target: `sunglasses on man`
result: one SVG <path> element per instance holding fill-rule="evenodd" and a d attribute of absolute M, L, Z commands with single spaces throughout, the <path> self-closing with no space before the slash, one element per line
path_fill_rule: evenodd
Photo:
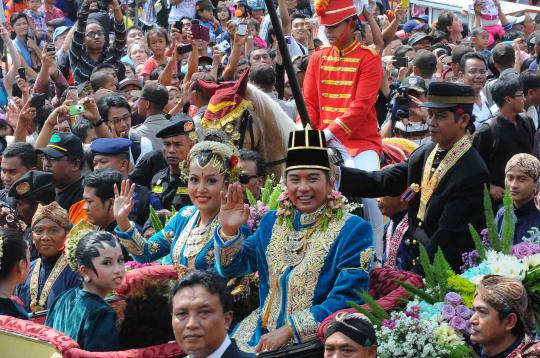
<path fill-rule="evenodd" d="M 249 183 L 250 180 L 258 177 L 255 175 L 249 175 L 244 173 L 239 175 L 239 182 L 244 185 Z"/>

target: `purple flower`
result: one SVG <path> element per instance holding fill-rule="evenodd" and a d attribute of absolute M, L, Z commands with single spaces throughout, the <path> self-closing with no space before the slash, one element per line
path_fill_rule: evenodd
<path fill-rule="evenodd" d="M 455 309 L 455 315 L 467 320 L 471 317 L 472 313 L 472 312 L 469 308 L 464 305 L 458 305 Z"/>
<path fill-rule="evenodd" d="M 524 242 L 514 245 L 513 245 L 511 253 L 513 255 L 520 259 L 530 256 L 531 256 L 537 253 L 540 253 L 540 245 L 532 243 L 529 243 Z"/>
<path fill-rule="evenodd" d="M 447 304 L 442 307 L 441 312 L 442 316 L 447 320 L 451 320 L 456 314 L 456 312 L 454 306 Z"/>
<path fill-rule="evenodd" d="M 396 321 L 392 320 L 388 320 L 384 319 L 382 323 L 383 327 L 386 327 L 390 329 L 391 330 L 395 329 L 396 325 L 397 325 Z"/>
<path fill-rule="evenodd" d="M 454 292 L 450 292 L 446 294 L 444 301 L 447 304 L 449 304 L 453 306 L 457 306 L 457 305 L 461 304 L 462 300 L 460 295 Z"/>
<path fill-rule="evenodd" d="M 450 321 L 450 326 L 454 328 L 455 330 L 462 331 L 462 332 L 467 330 L 468 324 L 467 326 L 468 321 L 458 316 L 454 316 Z"/>

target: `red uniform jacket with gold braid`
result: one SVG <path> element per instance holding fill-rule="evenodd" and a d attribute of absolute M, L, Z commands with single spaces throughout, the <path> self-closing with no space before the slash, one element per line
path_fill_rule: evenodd
<path fill-rule="evenodd" d="M 355 41 L 348 47 L 341 51 L 332 46 L 322 47 L 311 56 L 303 84 L 303 92 L 308 112 L 314 129 L 322 130 L 328 127 L 334 136 L 341 141 L 349 153 L 353 157 L 366 150 L 374 150 L 380 154 L 382 147 L 381 138 L 378 132 L 378 125 L 375 107 L 383 73 L 381 61 L 375 50 L 366 47 Z"/>

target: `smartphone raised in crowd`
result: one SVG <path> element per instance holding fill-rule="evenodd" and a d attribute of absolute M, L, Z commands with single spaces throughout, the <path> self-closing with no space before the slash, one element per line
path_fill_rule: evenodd
<path fill-rule="evenodd" d="M 19 67 L 17 71 L 18 71 L 18 74 L 21 79 L 26 80 L 26 76 L 25 69 L 24 67 Z"/>
<path fill-rule="evenodd" d="M 217 45 L 216 46 L 219 52 L 224 52 L 231 47 L 230 46 L 229 41 L 225 40 L 223 41 Z"/>
<path fill-rule="evenodd" d="M 248 27 L 247 23 L 240 23 L 238 24 L 237 33 L 238 35 L 243 36 L 247 35 L 247 27 Z"/>
<path fill-rule="evenodd" d="M 192 46 L 190 43 L 189 45 L 179 46 L 177 48 L 177 53 L 181 55 L 184 54 L 188 53 L 192 51 Z"/>
<path fill-rule="evenodd" d="M 400 68 L 408 67 L 408 58 L 406 57 L 395 57 L 393 64 L 394 67 L 399 69 Z"/>
<path fill-rule="evenodd" d="M 42 109 L 45 104 L 46 96 L 47 98 L 46 94 L 41 93 L 37 93 L 33 95 L 30 100 L 30 107 L 32 107 L 39 111 L 40 110 Z"/>

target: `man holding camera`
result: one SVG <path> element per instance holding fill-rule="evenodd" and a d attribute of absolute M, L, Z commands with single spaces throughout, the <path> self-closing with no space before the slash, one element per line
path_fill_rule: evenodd
<path fill-rule="evenodd" d="M 416 76 L 412 76 L 405 79 L 395 94 L 391 101 L 391 106 L 386 120 L 382 127 L 381 134 L 383 138 L 395 137 L 404 138 L 413 141 L 419 145 L 430 143 L 429 129 L 427 123 L 428 113 L 426 108 L 421 107 L 422 103 L 427 101 L 427 89 L 425 81 L 421 78 Z"/>
<path fill-rule="evenodd" d="M 332 0 L 326 5 L 324 1 L 316 2 L 315 7 L 320 19 L 320 24 L 325 26 L 325 32 L 330 45 L 322 47 L 313 53 L 308 65 L 303 85 L 303 92 L 309 116 L 313 127 L 324 132 L 329 147 L 334 147 L 340 152 L 346 166 L 371 171 L 380 169 L 379 157 L 382 147 L 375 106 L 383 73 L 381 60 L 375 49 L 364 46 L 355 39 L 355 32 L 364 32 L 356 13 L 356 9 L 352 0 Z M 365 217 L 370 221 L 375 234 L 377 255 L 382 255 L 383 219 L 375 199 L 363 199 Z M 362 13 L 367 18 L 373 16 L 367 8 Z"/>

